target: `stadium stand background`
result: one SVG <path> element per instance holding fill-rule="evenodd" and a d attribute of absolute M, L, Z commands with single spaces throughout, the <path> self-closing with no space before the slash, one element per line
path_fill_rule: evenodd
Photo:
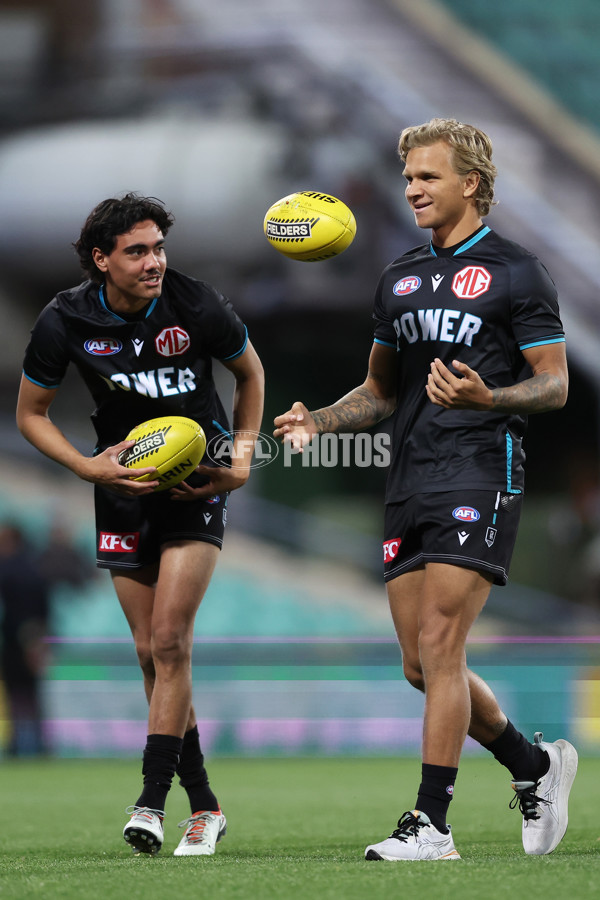
<path fill-rule="evenodd" d="M 567 4 L 553 0 L 530 0 L 524 3 L 519 0 L 505 0 L 500 4 L 488 4 L 470 0 L 443 0 L 443 4 L 460 22 L 486 39 L 554 96 L 558 102 L 574 116 L 590 125 L 600 134 L 600 110 L 598 104 L 598 34 L 600 30 L 600 7 L 592 0 L 574 0 Z"/>
<path fill-rule="evenodd" d="M 520 2 L 506 28 L 482 22 L 483 4 L 398 0 L 307 0 L 302 5 L 263 0 L 214 4 L 206 0 L 25 1 L 0 3 L 0 299 L 4 319 L 0 337 L 0 515 L 18 520 L 41 547 L 57 518 L 67 524 L 77 546 L 92 557 L 91 493 L 69 475 L 32 452 L 14 429 L 13 412 L 22 356 L 31 322 L 55 291 L 79 279 L 70 243 L 98 196 L 133 187 L 162 197 L 177 215 L 169 262 L 215 282 L 230 294 L 249 326 L 270 378 L 264 427 L 297 396 L 313 406 L 332 400 L 363 379 L 371 332 L 371 297 L 382 265 L 420 240 L 406 208 L 395 144 L 401 127 L 441 113 L 475 121 L 491 133 L 501 174 L 491 225 L 529 247 L 547 263 L 558 284 L 568 334 L 572 382 L 570 402 L 563 412 L 538 419 L 530 425 L 528 496 L 510 587 L 495 591 L 475 631 L 480 666 L 504 665 L 491 673 L 515 719 L 524 720 L 544 689 L 549 727 L 567 720 L 576 737 L 593 747 L 600 731 L 600 691 L 590 661 L 600 616 L 600 495 L 598 467 L 600 174 L 598 137 L 576 104 L 525 75 L 526 52 L 511 66 L 513 49 L 542 46 L 552 61 L 568 49 L 565 24 L 551 25 L 555 4 L 544 4 L 537 31 L 529 32 L 540 2 Z M 215 701 L 201 712 L 212 730 L 210 747 L 222 752 L 393 751 L 418 740 L 419 699 L 405 693 L 379 575 L 382 472 L 374 469 L 286 467 L 279 457 L 233 499 L 229 540 L 198 622 L 197 674 L 213 679 Z M 64 587 L 56 592 L 46 700 L 53 745 L 59 753 L 123 753 L 136 746 L 145 715 L 130 644 L 108 581 L 101 573 L 83 590 Z M 293 263 L 276 255 L 262 237 L 262 215 L 276 197 L 305 186 L 339 194 L 354 210 L 360 227 L 355 243 L 341 258 L 318 267 Z M 56 417 L 79 448 L 90 448 L 89 400 L 71 375 L 68 388 L 56 403 Z M 579 48 L 570 64 L 555 65 L 577 98 L 592 92 L 575 84 L 572 71 L 584 71 Z M 507 26 L 510 3 L 492 12 Z M 143 144 L 143 164 L 128 165 Z M 286 705 L 298 712 L 292 721 L 282 711 Z"/>

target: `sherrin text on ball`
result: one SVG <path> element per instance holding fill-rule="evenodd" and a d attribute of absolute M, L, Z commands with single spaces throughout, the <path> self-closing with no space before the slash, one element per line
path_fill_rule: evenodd
<path fill-rule="evenodd" d="M 155 493 L 175 486 L 191 474 L 201 461 L 206 448 L 206 438 L 202 427 L 192 419 L 179 416 L 165 416 L 152 419 L 135 426 L 127 435 L 126 440 L 135 440 L 136 444 L 119 454 L 119 463 L 133 470 L 153 466 L 158 470 L 154 473 L 134 477 L 133 480 L 143 482 L 159 480 L 159 484 L 155 489 Z"/>
<path fill-rule="evenodd" d="M 354 215 L 347 205 L 337 198 L 327 194 L 314 191 L 301 191 L 289 195 L 279 200 L 268 209 L 264 221 L 264 232 L 270 244 L 283 255 L 296 260 L 310 262 L 326 260 L 339 254 L 350 245 L 356 233 L 356 223 Z"/>

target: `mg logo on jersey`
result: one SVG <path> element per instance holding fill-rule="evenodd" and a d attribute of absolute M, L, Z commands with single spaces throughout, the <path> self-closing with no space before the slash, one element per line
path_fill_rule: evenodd
<path fill-rule="evenodd" d="M 420 287 L 422 282 L 420 277 L 412 275 L 402 279 L 395 284 L 393 288 L 393 293 L 396 295 L 401 296 L 410 294 L 416 291 Z"/>
<path fill-rule="evenodd" d="M 104 356 L 112 355 L 118 353 L 122 348 L 122 342 L 114 338 L 95 338 L 87 340 L 84 344 L 84 347 L 87 352 L 93 355 Z"/>
<path fill-rule="evenodd" d="M 133 533 L 112 533 L 100 532 L 98 551 L 104 552 L 127 553 L 132 553 L 136 551 L 139 543 L 139 532 Z"/>
<path fill-rule="evenodd" d="M 476 509 L 466 506 L 459 506 L 453 510 L 452 516 L 456 519 L 463 522 L 474 522 L 479 520 L 480 514 Z"/>
<path fill-rule="evenodd" d="M 387 541 L 383 543 L 383 547 L 384 563 L 392 561 L 397 555 L 403 539 L 400 538 Z"/>
<path fill-rule="evenodd" d="M 162 330 L 155 340 L 155 345 L 158 353 L 163 356 L 168 356 L 179 355 L 183 353 L 189 348 L 191 341 L 187 332 L 182 328 L 175 326 L 176 327 L 166 328 Z"/>
<path fill-rule="evenodd" d="M 470 266 L 461 270 L 454 276 L 451 287 L 455 295 L 463 299 L 476 299 L 489 289 L 492 279 L 491 275 L 484 267 L 476 266 Z"/>

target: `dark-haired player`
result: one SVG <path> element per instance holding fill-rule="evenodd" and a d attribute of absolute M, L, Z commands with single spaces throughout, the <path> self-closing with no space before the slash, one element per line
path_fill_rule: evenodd
<path fill-rule="evenodd" d="M 393 453 L 386 493 L 384 572 L 392 615 L 402 652 L 407 681 L 425 693 L 421 781 L 414 808 L 403 814 L 390 837 L 366 848 L 367 860 L 459 859 L 445 816 L 453 793 L 461 751 L 467 734 L 485 746 L 512 773 L 516 800 L 523 815 L 523 846 L 528 854 L 549 854 L 566 831 L 568 797 L 577 766 L 577 751 L 565 740 L 547 743 L 538 732 L 532 745 L 507 719 L 488 686 L 466 666 L 465 645 L 468 632 L 486 602 L 492 583 L 505 584 L 516 535 L 524 489 L 522 444 L 527 414 L 559 409 L 566 401 L 568 380 L 563 331 L 553 281 L 533 255 L 484 226 L 482 219 L 491 209 L 495 174 L 490 139 L 477 128 L 451 120 L 438 119 L 402 132 L 399 148 L 407 183 L 406 196 L 419 227 L 431 230 L 431 241 L 397 259 L 382 274 L 375 300 L 375 335 L 366 381 L 331 406 L 310 413 L 299 401 L 275 421 L 275 434 L 299 448 L 318 433 L 359 431 L 393 415 Z"/>
<path fill-rule="evenodd" d="M 229 492 L 242 486 L 249 476 L 253 437 L 260 427 L 263 404 L 263 370 L 243 325 L 228 300 L 210 285 L 167 268 L 164 240 L 174 220 L 160 201 L 130 193 L 122 198 L 105 200 L 91 212 L 75 245 L 88 280 L 57 295 L 40 314 L 27 347 L 16 418 L 23 435 L 43 453 L 95 485 L 98 566 L 109 569 L 120 602 L 133 634 L 149 706 L 148 736 L 143 755 L 143 786 L 123 835 L 136 852 L 157 853 L 162 844 L 165 801 L 175 772 L 188 793 L 192 813 L 175 855 L 211 855 L 227 826 L 206 774 L 192 701 L 191 656 L 195 615 L 211 577 L 222 543 Z M 154 495 L 158 482 L 136 483 L 118 460 L 119 453 L 133 443 L 122 440 L 134 425 L 156 416 L 187 415 L 202 425 L 208 440 L 230 428 L 216 392 L 211 369 L 215 357 L 234 374 L 233 450 L 229 467 L 200 466 L 181 486 Z M 93 457 L 80 454 L 49 417 L 49 409 L 70 362 L 76 366 L 97 405 L 92 417 L 98 440 Z"/>

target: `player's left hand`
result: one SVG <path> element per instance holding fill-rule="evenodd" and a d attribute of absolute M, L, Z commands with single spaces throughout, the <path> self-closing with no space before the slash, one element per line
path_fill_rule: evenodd
<path fill-rule="evenodd" d="M 485 384 L 477 372 L 458 360 L 453 360 L 451 365 L 458 375 L 454 374 L 438 357 L 431 364 L 431 371 L 427 378 L 426 391 L 431 402 L 447 409 L 460 409 L 489 410 L 492 406 L 492 392 Z"/>
<path fill-rule="evenodd" d="M 242 486 L 246 483 L 250 470 L 220 466 L 215 467 L 200 465 L 195 470 L 195 472 L 208 478 L 208 482 L 200 487 L 192 487 L 184 481 L 169 490 L 171 499 L 180 501 L 205 500 L 209 499 L 216 495 L 221 495 L 232 491 Z"/>

